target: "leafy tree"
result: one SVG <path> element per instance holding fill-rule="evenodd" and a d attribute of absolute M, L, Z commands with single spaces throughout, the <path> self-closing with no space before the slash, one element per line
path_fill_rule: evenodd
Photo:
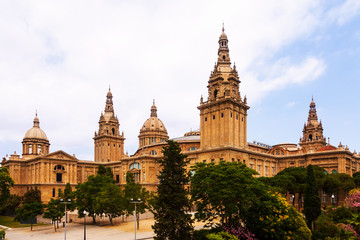
<path fill-rule="evenodd" d="M 258 178 L 252 176 L 257 173 L 240 163 L 221 162 L 218 164 L 209 164 L 199 163 L 193 169 L 195 173 L 191 180 L 191 194 L 198 210 L 195 216 L 198 220 L 207 221 L 220 220 L 220 224 L 226 229 L 239 229 L 245 227 L 250 233 L 254 233 L 257 239 L 298 239 L 300 240 L 311 239 L 311 232 L 307 226 L 302 216 L 293 207 L 288 205 L 285 199 L 279 194 L 271 192 L 268 186 L 264 185 Z"/>
<path fill-rule="evenodd" d="M 46 211 L 45 209 L 43 217 L 51 219 L 53 221 L 54 227 L 55 233 L 56 231 L 56 223 L 58 223 L 65 214 L 64 211 L 64 205 L 60 203 L 60 200 L 58 199 L 53 199 L 51 198 L 49 202 L 46 206 Z"/>
<path fill-rule="evenodd" d="M 113 173 L 111 167 L 108 167 L 104 168 L 106 167 L 102 165 L 98 165 L 98 172 L 96 172 L 100 175 L 109 176 L 107 177 L 113 178 Z"/>
<path fill-rule="evenodd" d="M 155 223 L 152 227 L 156 235 L 155 239 L 161 240 L 170 239 L 185 239 L 183 240 L 191 239 L 191 233 L 193 229 L 191 216 L 192 215 L 186 212 L 191 210 L 191 202 L 187 195 L 188 194 L 185 187 L 189 182 L 190 176 L 186 169 L 187 164 L 186 155 L 181 154 L 181 150 L 179 146 L 176 142 L 170 140 L 166 142 L 169 144 L 163 148 L 164 159 L 160 160 L 161 170 L 159 177 L 159 184 L 157 190 L 157 195 L 154 201 L 154 205 L 152 210 L 154 214 Z"/>
<path fill-rule="evenodd" d="M 104 192 L 104 188 L 109 185 L 114 184 L 114 179 L 109 176 L 109 172 L 104 170 L 105 168 L 101 165 L 99 165 L 98 172 L 96 176 L 91 175 L 88 177 L 88 181 L 78 184 L 75 195 L 76 197 L 76 204 L 78 209 L 78 213 L 81 218 L 84 210 L 88 212 L 88 216 L 92 216 L 94 225 L 96 222 L 96 215 L 103 215 L 105 207 L 100 207 L 97 203 L 98 198 L 97 197 L 97 193 Z"/>
<path fill-rule="evenodd" d="M 258 174 L 253 170 L 244 165 L 246 164 L 225 162 L 221 161 L 218 165 L 212 164 L 199 163 L 191 169 L 195 170 L 195 174 L 191 180 L 191 193 L 192 199 L 197 207 L 197 211 L 194 216 L 199 220 L 204 221 L 208 221 L 211 225 L 214 220 L 219 219 L 222 226 L 235 226 L 239 225 L 241 220 L 251 206 L 260 206 L 260 204 L 258 196 L 263 195 L 266 190 L 265 185 L 252 176 Z"/>
<path fill-rule="evenodd" d="M 23 199 L 23 203 L 28 203 L 41 202 L 41 194 L 40 190 L 36 189 L 31 189 L 29 190 L 24 194 Z"/>
<path fill-rule="evenodd" d="M 333 194 L 338 195 L 340 190 L 341 183 L 339 179 L 334 176 L 336 174 L 329 174 L 324 177 L 322 185 L 323 185 L 323 189 L 327 194 L 331 195 Z"/>
<path fill-rule="evenodd" d="M 357 172 L 353 174 L 353 178 L 354 182 L 356 185 L 356 187 L 360 187 L 360 172 Z"/>
<path fill-rule="evenodd" d="M 114 183 L 110 183 L 110 184 L 103 186 L 101 190 L 97 195 L 95 199 L 95 212 L 98 213 L 102 213 L 109 217 L 110 223 L 113 224 L 113 218 L 120 216 L 124 214 L 124 199 L 122 195 L 122 192 L 119 186 L 118 186 Z"/>
<path fill-rule="evenodd" d="M 37 215 L 39 215 L 43 213 L 43 205 L 42 203 L 37 201 L 38 202 L 24 203 L 23 206 L 17 209 L 16 210 L 16 215 L 17 215 L 15 219 L 20 220 L 20 219 L 25 220 L 30 220 L 34 219 Z M 33 223 L 31 220 L 31 232 Z"/>
<path fill-rule="evenodd" d="M 314 230 L 314 222 L 320 214 L 321 212 L 321 204 L 318 191 L 318 186 L 315 179 L 315 175 L 312 164 L 307 167 L 306 188 L 305 186 L 304 201 L 304 212 L 308 226 L 313 230 Z"/>
<path fill-rule="evenodd" d="M 330 174 L 332 175 L 339 180 L 341 184 L 340 185 L 340 190 L 346 193 L 347 194 L 348 192 L 356 187 L 356 185 L 353 178 L 349 175 L 344 173 L 337 173 L 335 174 Z"/>
<path fill-rule="evenodd" d="M 217 233 L 213 233 L 209 234 L 206 236 L 208 240 L 235 240 L 239 239 L 235 236 L 230 234 L 230 233 L 224 231 Z"/>
<path fill-rule="evenodd" d="M 63 201 L 68 201 L 68 199 L 70 199 L 72 203 L 75 202 L 75 192 L 72 191 L 72 187 L 71 187 L 70 183 L 67 183 L 63 192 L 60 188 L 58 191 L 58 198 L 61 199 L 61 198 L 65 200 Z M 68 206 L 67 204 L 67 209 L 70 211 L 74 211 L 76 207 L 76 205 L 74 204 L 69 204 Z"/>
<path fill-rule="evenodd" d="M 14 182 L 10 176 L 8 169 L 5 167 L 0 167 L 0 213 L 8 207 L 8 199 L 10 196 L 10 188 L 13 187 L 14 183 Z"/>
<path fill-rule="evenodd" d="M 129 171 L 126 175 L 126 184 L 124 188 L 124 201 L 125 211 L 127 215 L 133 215 L 135 209 L 135 205 L 133 203 L 132 204 L 130 199 L 141 199 L 141 203 L 137 204 L 136 211 L 137 215 L 137 227 L 139 230 L 139 213 L 144 213 L 145 211 L 148 207 L 147 203 L 150 195 L 150 193 L 138 183 L 135 182 L 134 175 L 130 172 Z"/>

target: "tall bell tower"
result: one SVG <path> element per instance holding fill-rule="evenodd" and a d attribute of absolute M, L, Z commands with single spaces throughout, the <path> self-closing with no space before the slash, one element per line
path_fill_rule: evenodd
<path fill-rule="evenodd" d="M 319 123 L 316 109 L 316 105 L 313 99 L 311 100 L 308 118 L 308 120 L 306 124 L 304 124 L 303 132 L 303 136 L 304 137 L 300 138 L 300 142 L 299 145 L 304 148 L 307 152 L 311 151 L 315 151 L 325 146 L 326 146 L 326 139 L 323 135 L 323 129 L 321 121 Z"/>
<path fill-rule="evenodd" d="M 114 114 L 113 103 L 112 98 L 113 98 L 110 87 L 106 97 L 105 113 L 101 113 L 99 124 L 99 128 L 98 132 L 95 132 L 94 140 L 95 150 L 95 162 L 109 162 L 120 161 L 124 156 L 124 133 L 120 134 L 119 129 L 120 125 L 118 119 Z"/>
<path fill-rule="evenodd" d="M 237 70 L 235 64 L 231 67 L 228 44 L 228 40 L 223 28 L 219 40 L 218 59 L 210 76 L 208 83 L 208 100 L 204 102 L 202 97 L 198 108 L 200 111 L 200 124 L 201 148 L 206 148 L 226 146 L 231 146 L 243 148 L 247 148 L 247 110 L 251 107 L 247 106 L 246 97 L 242 100 L 239 89 L 240 82 Z"/>

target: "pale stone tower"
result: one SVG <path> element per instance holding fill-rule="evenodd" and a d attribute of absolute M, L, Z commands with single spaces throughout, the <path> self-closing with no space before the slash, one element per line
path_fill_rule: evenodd
<path fill-rule="evenodd" d="M 101 113 L 99 124 L 99 128 L 98 132 L 95 132 L 94 140 L 95 150 L 95 162 L 109 162 L 120 161 L 124 156 L 124 142 L 125 138 L 123 132 L 120 136 L 119 127 L 120 125 L 117 117 L 115 116 L 113 107 L 112 94 L 109 87 L 109 91 L 106 98 L 105 114 Z"/>
<path fill-rule="evenodd" d="M 207 148 L 223 146 L 231 146 L 243 148 L 247 148 L 247 111 L 249 107 L 246 102 L 246 96 L 242 102 L 239 89 L 240 80 L 235 65 L 232 68 L 230 60 L 227 35 L 224 32 L 224 26 L 219 40 L 218 59 L 210 76 L 208 83 L 208 98 L 206 102 L 203 102 L 202 96 L 199 108 L 200 112 L 200 122 L 201 148 Z"/>
<path fill-rule="evenodd" d="M 310 104 L 310 107 L 307 124 L 304 124 L 303 135 L 302 139 L 301 137 L 299 145 L 304 148 L 307 152 L 311 151 L 315 151 L 325 146 L 326 146 L 326 139 L 323 135 L 323 130 L 321 121 L 319 122 L 318 123 L 318 118 L 316 110 L 316 106 L 314 101 L 313 98 Z"/>
<path fill-rule="evenodd" d="M 27 159 L 41 155 L 48 154 L 49 152 L 49 148 L 50 144 L 45 133 L 40 127 L 40 123 L 36 112 L 36 115 L 33 122 L 33 127 L 27 131 L 23 139 L 22 146 L 23 144 L 23 150 L 22 154 L 24 159 Z"/>
<path fill-rule="evenodd" d="M 152 104 L 150 118 L 147 119 L 142 126 L 140 130 L 139 139 L 139 148 L 152 144 L 163 142 L 167 141 L 169 138 L 167 131 L 163 123 L 157 116 L 157 108 L 155 104 L 155 101 L 153 101 L 153 106 Z"/>

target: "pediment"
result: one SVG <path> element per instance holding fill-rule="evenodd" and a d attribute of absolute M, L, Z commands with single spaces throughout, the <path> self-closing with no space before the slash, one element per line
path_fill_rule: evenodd
<path fill-rule="evenodd" d="M 75 157 L 61 150 L 60 150 L 52 153 L 50 153 L 44 156 L 44 158 L 58 160 L 68 160 L 75 161 L 79 160 Z"/>

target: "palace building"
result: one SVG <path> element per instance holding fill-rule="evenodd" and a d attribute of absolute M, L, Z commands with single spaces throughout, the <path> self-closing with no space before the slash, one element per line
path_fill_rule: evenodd
<path fill-rule="evenodd" d="M 307 119 L 299 143 L 289 143 L 270 146 L 254 142 L 247 142 L 247 113 L 250 108 L 247 104 L 247 98 L 240 95 L 240 80 L 235 64 L 232 65 L 230 60 L 228 38 L 223 29 L 219 39 L 218 58 L 208 82 L 208 95 L 205 101 L 202 96 L 198 108 L 200 112 L 200 131 L 189 132 L 172 140 L 178 142 L 184 154 L 188 155 L 189 167 L 199 162 L 216 163 L 221 161 L 240 162 L 257 171 L 261 176 L 272 177 L 280 171 L 290 167 L 305 167 L 310 164 L 322 167 L 326 173 L 345 173 L 351 175 L 360 170 L 360 155 L 341 145 L 336 147 L 329 144 L 323 134 L 322 122 L 318 120 L 315 103 L 312 98 Z M 22 142 L 22 156 L 16 153 L 2 159 L 1 165 L 8 168 L 15 184 L 11 192 L 21 195 L 33 187 L 41 191 L 42 201 L 46 202 L 53 197 L 57 197 L 58 189 L 64 189 L 67 182 L 74 186 L 87 180 L 88 176 L 96 174 L 97 168 L 99 164 L 109 167 L 113 170 L 115 181 L 121 185 L 126 184 L 126 172 L 133 172 L 135 180 L 151 191 L 155 191 L 158 183 L 159 165 L 158 160 L 162 158 L 162 148 L 166 145 L 169 138 L 165 125 L 158 117 L 157 108 L 154 101 L 150 109 L 150 116 L 139 129 L 139 148 L 131 157 L 124 153 L 125 134 L 120 131 L 120 123 L 115 114 L 112 98 L 112 93 L 109 88 L 106 98 L 105 108 L 99 119 L 99 127 L 94 136 L 94 161 L 87 161 L 81 160 L 61 150 L 50 152 L 50 142 L 45 133 L 40 127 L 40 122 L 36 113 L 32 128 L 26 132 Z"/>

